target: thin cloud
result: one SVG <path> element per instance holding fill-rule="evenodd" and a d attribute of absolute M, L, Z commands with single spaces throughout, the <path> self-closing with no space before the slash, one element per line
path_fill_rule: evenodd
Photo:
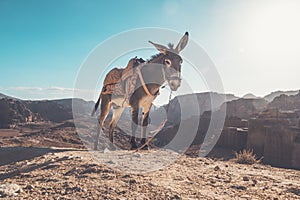
<path fill-rule="evenodd" d="M 27 87 L 19 86 L 17 87 L 10 87 L 7 89 L 5 90 L 23 91 L 42 91 L 43 89 L 44 88 L 36 87 Z"/>
<path fill-rule="evenodd" d="M 17 91 L 49 91 L 66 92 L 72 92 L 76 91 L 81 92 L 90 92 L 93 90 L 76 89 L 72 88 L 68 88 L 53 86 L 44 88 L 40 87 L 30 87 L 19 86 L 15 87 L 10 87 L 5 89 L 3 88 L 4 90 Z"/>
<path fill-rule="evenodd" d="M 17 86 L 15 87 L 9 87 L 7 88 L 1 87 L 1 91 L 10 95 L 19 97 L 22 99 L 48 99 L 69 98 L 73 98 L 71 97 L 81 98 L 87 100 L 92 100 L 94 96 L 95 91 L 94 90 L 84 89 L 79 89 L 60 87 L 56 86 L 46 87 L 45 88 L 41 87 L 33 87 L 21 86 Z"/>
<path fill-rule="evenodd" d="M 53 87 L 45 88 L 45 90 L 58 91 L 64 91 L 73 92 L 74 90 L 74 88 L 65 88 L 61 87 L 51 86 Z"/>

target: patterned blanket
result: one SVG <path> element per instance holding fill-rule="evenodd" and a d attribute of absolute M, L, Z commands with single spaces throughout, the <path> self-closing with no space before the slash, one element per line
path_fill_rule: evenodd
<path fill-rule="evenodd" d="M 109 72 L 106 76 L 104 81 L 103 86 L 101 93 L 104 94 L 112 94 L 118 96 L 124 96 L 128 100 L 129 98 L 133 93 L 135 89 L 137 78 L 138 76 L 136 72 L 135 74 L 135 68 L 141 64 L 145 62 L 143 59 L 135 57 L 130 60 L 127 65 L 125 69 L 115 68 L 110 71 Z"/>

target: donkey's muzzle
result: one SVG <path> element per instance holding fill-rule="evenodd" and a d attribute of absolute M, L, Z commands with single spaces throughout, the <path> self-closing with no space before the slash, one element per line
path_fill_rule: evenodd
<path fill-rule="evenodd" d="M 180 78 L 177 76 L 173 76 L 172 78 L 171 76 L 169 80 L 168 78 L 168 83 L 169 85 L 171 90 L 174 91 L 175 91 L 180 87 L 181 83 L 181 78 Z"/>
<path fill-rule="evenodd" d="M 176 76 L 173 76 L 168 78 L 169 81 L 174 80 L 181 81 L 182 79 L 181 78 Z"/>

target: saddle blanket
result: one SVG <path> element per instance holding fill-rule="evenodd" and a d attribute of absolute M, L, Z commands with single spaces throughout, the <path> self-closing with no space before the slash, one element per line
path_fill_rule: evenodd
<path fill-rule="evenodd" d="M 112 94 L 118 96 L 123 96 L 127 99 L 132 95 L 135 90 L 137 78 L 138 76 L 135 70 L 136 67 L 145 62 L 143 59 L 135 57 L 130 60 L 127 65 L 125 69 L 115 68 L 108 72 L 108 74 L 106 75 L 101 93 L 104 94 Z"/>

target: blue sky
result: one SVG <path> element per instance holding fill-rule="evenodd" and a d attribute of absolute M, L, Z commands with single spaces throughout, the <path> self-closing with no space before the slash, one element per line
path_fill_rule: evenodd
<path fill-rule="evenodd" d="M 300 6 L 300 1 L 253 1 L 237 0 L 199 1 L 195 0 L 139 1 L 128 0 L 112 1 L 55 0 L 49 1 L 28 0 L 24 1 L 10 0 L 0 0 L 0 81 L 0 92 L 26 99 L 62 98 L 71 96 L 75 78 L 81 64 L 95 46 L 111 36 L 130 29 L 146 27 L 159 27 L 172 29 L 183 33 L 188 30 L 192 38 L 204 48 L 215 63 L 223 82 L 226 92 L 241 95 L 251 92 L 257 95 L 263 95 L 275 90 L 300 89 L 300 81 L 298 77 L 300 66 L 300 59 L 298 55 L 300 51 L 300 32 L 298 23 Z"/>

